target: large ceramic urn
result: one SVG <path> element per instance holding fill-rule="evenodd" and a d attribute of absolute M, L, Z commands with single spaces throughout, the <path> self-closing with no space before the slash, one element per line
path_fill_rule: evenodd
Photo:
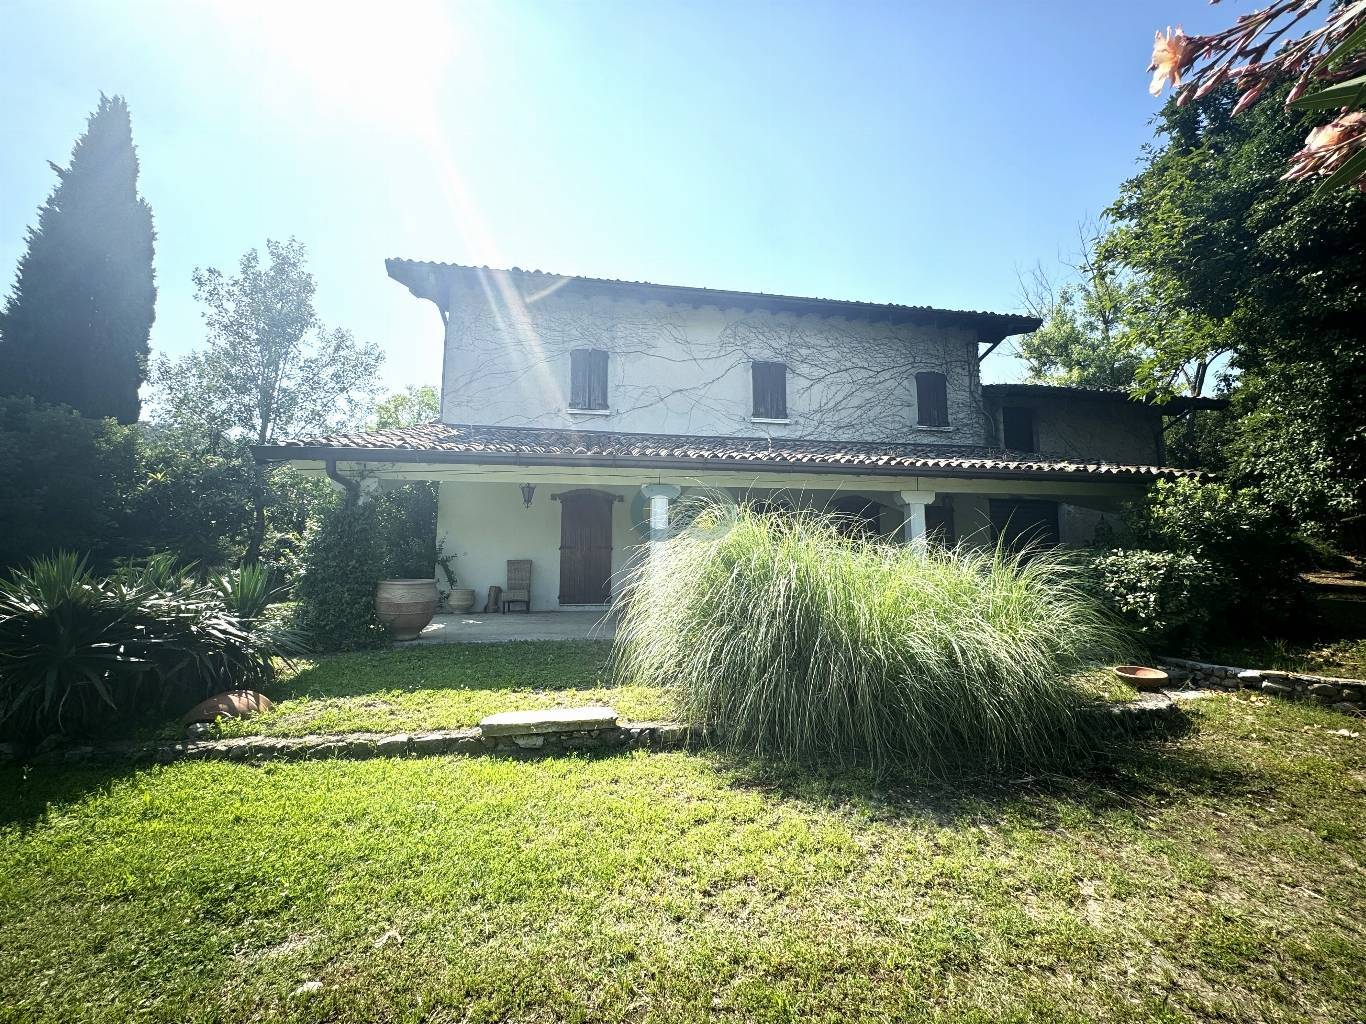
<path fill-rule="evenodd" d="M 390 632 L 397 641 L 416 639 L 421 632 L 432 620 L 439 598 L 435 579 L 396 579 L 380 581 L 377 585 L 375 593 L 376 614 L 379 620 Z"/>

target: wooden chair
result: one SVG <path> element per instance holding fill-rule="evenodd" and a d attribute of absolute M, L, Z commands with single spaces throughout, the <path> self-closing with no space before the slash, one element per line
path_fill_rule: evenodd
<path fill-rule="evenodd" d="M 525 612 L 529 614 L 532 560 L 527 559 L 519 559 L 506 562 L 507 584 L 503 591 L 501 601 L 501 610 L 505 615 L 510 605 L 523 604 Z"/>

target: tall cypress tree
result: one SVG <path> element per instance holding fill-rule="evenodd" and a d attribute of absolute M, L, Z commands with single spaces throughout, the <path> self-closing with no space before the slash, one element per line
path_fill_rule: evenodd
<path fill-rule="evenodd" d="M 153 230 L 151 208 L 137 193 L 138 166 L 127 103 L 120 97 L 102 97 L 73 150 L 68 168 L 49 164 L 60 179 L 27 234 L 27 249 L 19 262 L 15 285 L 0 315 L 0 392 L 31 395 L 41 402 L 69 404 L 86 417 L 113 417 L 126 424 L 137 420 L 140 409 L 138 390 L 147 377 L 148 340 L 154 317 Z"/>

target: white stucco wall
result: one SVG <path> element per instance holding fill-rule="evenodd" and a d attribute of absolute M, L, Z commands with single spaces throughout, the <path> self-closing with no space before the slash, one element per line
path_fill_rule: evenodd
<path fill-rule="evenodd" d="M 549 287 L 536 294 L 522 294 L 518 277 L 493 272 L 483 287 L 464 277 L 453 283 L 446 339 L 442 418 L 445 422 L 730 436 L 814 437 L 981 444 L 985 433 L 975 338 L 969 331 L 749 310 L 683 307 L 655 302 L 569 297 Z M 609 352 L 609 416 L 574 413 L 568 409 L 571 350 L 592 347 Z M 751 361 L 777 360 L 788 364 L 788 425 L 752 423 Z M 915 372 L 940 371 L 947 377 L 950 425 L 946 430 L 916 425 Z"/>
<path fill-rule="evenodd" d="M 506 561 L 525 557 L 532 559 L 532 611 L 554 610 L 559 607 L 560 505 L 550 496 L 571 486 L 538 485 L 530 508 L 525 508 L 518 485 L 510 483 L 478 483 L 441 482 L 438 497 L 437 537 L 444 541 L 446 551 L 457 556 L 454 567 L 460 586 L 476 590 L 476 609 L 482 608 L 490 585 L 506 586 Z M 604 486 L 595 488 L 624 498 L 612 504 L 612 564 L 615 594 L 617 576 L 637 550 L 641 540 L 630 520 L 631 503 L 639 488 Z"/>

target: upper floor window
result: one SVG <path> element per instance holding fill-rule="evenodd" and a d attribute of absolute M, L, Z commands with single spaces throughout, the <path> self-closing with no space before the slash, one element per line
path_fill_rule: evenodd
<path fill-rule="evenodd" d="M 930 371 L 916 373 L 917 412 L 918 424 L 922 426 L 937 427 L 949 426 L 946 376 L 941 373 Z"/>
<path fill-rule="evenodd" d="M 591 349 L 576 349 L 571 352 L 571 371 L 570 408 L 582 410 L 608 410 L 608 355 L 606 351 Z"/>
<path fill-rule="evenodd" d="M 1036 450 L 1036 436 L 1034 410 L 1026 407 L 1007 407 L 1001 409 L 1002 431 L 1002 444 L 1005 449 L 1022 452 L 1032 452 Z"/>
<path fill-rule="evenodd" d="M 778 362 L 753 362 L 752 367 L 753 407 L 753 417 L 757 419 L 787 419 L 786 365 Z"/>

